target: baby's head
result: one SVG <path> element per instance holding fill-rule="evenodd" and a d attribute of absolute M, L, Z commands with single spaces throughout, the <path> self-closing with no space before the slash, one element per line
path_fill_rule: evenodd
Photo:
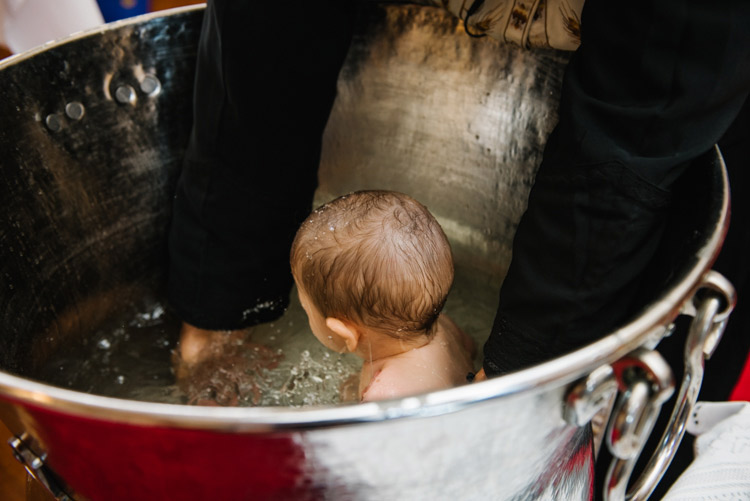
<path fill-rule="evenodd" d="M 425 207 L 407 195 L 386 191 L 360 191 L 336 199 L 313 211 L 298 231 L 291 250 L 291 268 L 299 290 L 326 320 L 329 316 L 401 339 L 419 335 L 430 335 L 452 284 L 454 272 L 450 246 L 441 227 Z"/>

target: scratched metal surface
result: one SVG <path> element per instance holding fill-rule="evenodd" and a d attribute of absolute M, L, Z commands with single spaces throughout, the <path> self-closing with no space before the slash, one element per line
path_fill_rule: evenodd
<path fill-rule="evenodd" d="M 0 265 L 2 269 L 0 367 L 21 376 L 47 351 L 70 336 L 82 334 L 126 298 L 153 292 L 160 287 L 171 192 L 189 131 L 191 82 L 201 12 L 192 11 L 124 26 L 44 51 L 0 70 L 0 198 L 5 208 L 0 219 Z M 563 56 L 552 53 L 535 55 L 466 37 L 449 14 L 427 6 L 370 7 L 341 76 L 340 93 L 326 136 L 319 197 L 372 184 L 409 192 L 429 205 L 443 221 L 457 245 L 473 248 L 498 276 L 507 264 L 511 236 L 522 211 L 544 140 L 552 125 Z M 306 452 L 305 474 L 332 499 L 480 498 L 499 493 L 511 497 L 585 498 L 591 481 L 587 472 L 592 460 L 588 431 L 564 424 L 558 399 L 539 395 L 518 397 L 518 408 L 500 412 L 492 406 L 399 423 L 372 423 L 294 435 Z M 162 87 L 157 93 L 148 88 L 147 75 L 155 76 Z M 566 466 L 550 472 L 549 459 Z M 535 430 L 526 428 L 532 416 L 541 414 L 544 419 L 533 419 Z M 494 458 L 490 473 L 486 458 Z"/>
<path fill-rule="evenodd" d="M 39 385 L 22 377 L 49 350 L 69 336 L 84 334 L 128 299 L 158 293 L 162 285 L 170 197 L 189 131 L 191 84 L 202 10 L 195 9 L 118 24 L 0 66 L 0 328 L 0 415 L 14 433 L 29 431 L 35 440 L 34 405 L 76 421 L 83 415 L 91 427 L 110 422 L 159 428 L 165 433 L 186 428 L 204 434 L 207 443 L 221 434 L 237 433 L 245 445 L 253 436 L 292 439 L 304 450 L 302 470 L 311 493 L 329 499 L 586 499 L 590 498 L 592 454 L 589 428 L 566 425 L 562 417 L 565 386 L 579 376 L 641 343 L 647 332 L 641 324 L 657 325 L 665 319 L 657 315 L 601 342 L 601 346 L 493 381 L 397 401 L 316 409 L 258 408 L 213 409 L 108 399 Z M 450 15 L 434 7 L 370 5 L 339 80 L 339 94 L 325 135 L 318 201 L 358 188 L 389 188 L 408 192 L 428 205 L 444 225 L 460 262 L 481 269 L 499 284 L 510 260 L 510 243 L 555 117 L 561 76 L 567 56 L 557 52 L 526 52 L 486 39 L 470 39 Z M 227 446 L 206 461 L 217 466 L 203 475 L 182 475 L 182 482 L 216 482 L 237 451 Z M 703 245 L 703 234 L 696 232 L 687 267 L 704 266 L 717 244 Z M 107 477 L 107 461 L 94 450 L 75 458 L 93 476 Z M 65 467 L 70 437 L 46 435 L 46 445 L 59 446 L 48 462 Z M 135 448 L 153 456 L 179 454 L 179 444 L 158 445 L 148 442 Z M 663 300 L 659 315 L 682 300 L 689 285 L 681 284 L 677 292 Z M 149 75 L 155 76 L 162 87 L 157 92 Z"/>
<path fill-rule="evenodd" d="M 308 467 L 307 474 L 315 484 L 324 486 L 326 499 L 403 500 L 415 499 L 464 500 L 498 499 L 511 500 L 587 500 L 592 492 L 593 451 L 589 427 L 578 428 L 567 425 L 561 417 L 563 390 L 542 394 L 526 394 L 507 399 L 499 406 L 497 401 L 475 405 L 467 412 L 451 413 L 404 422 L 382 422 L 349 427 L 325 429 L 300 436 L 298 440 L 304 446 Z"/>
<path fill-rule="evenodd" d="M 20 372 L 31 363 L 32 352 L 52 349 L 62 338 L 88 328 L 118 302 L 127 299 L 129 290 L 139 294 L 164 278 L 161 273 L 165 250 L 164 230 L 169 220 L 171 191 L 190 129 L 192 78 L 201 16 L 194 13 L 154 18 L 140 25 L 126 25 L 25 57 L 23 61 L 7 60 L 0 74 L 0 199 L 4 207 L 0 217 L 0 262 L 2 286 L 0 313 L 3 319 L 0 358 L 3 367 Z M 118 87 L 132 90 L 136 101 L 121 103 L 115 98 Z M 145 75 L 156 75 L 162 89 L 154 93 L 153 84 Z"/>
<path fill-rule="evenodd" d="M 460 263 L 472 265 L 492 275 L 499 284 L 510 261 L 512 239 L 527 198 L 547 137 L 555 123 L 562 73 L 569 54 L 558 51 L 526 51 L 486 38 L 470 38 L 452 15 L 440 9 L 412 6 L 369 10 L 363 28 L 359 30 L 338 84 L 338 95 L 326 133 L 320 172 L 320 186 L 316 201 L 323 202 L 348 191 L 367 188 L 383 188 L 406 192 L 427 205 L 444 227 Z"/>
<path fill-rule="evenodd" d="M 6 60 L 0 73 L 0 196 L 7 208 L 0 217 L 0 255 L 5 294 L 0 295 L 0 313 L 6 318 L 0 345 L 0 363 L 22 372 L 64 340 L 87 330 L 127 295 L 138 296 L 163 281 L 164 229 L 169 222 L 171 192 L 190 128 L 190 98 L 200 14 L 193 11 L 164 17 L 157 16 L 138 24 L 126 23 L 18 60 Z M 338 98 L 325 136 L 318 201 L 356 188 L 389 188 L 407 192 L 426 204 L 437 216 L 451 239 L 458 262 L 483 270 L 498 286 L 509 262 L 511 242 L 548 135 L 555 121 L 555 110 L 566 54 L 552 51 L 527 52 L 490 40 L 467 37 L 455 18 L 439 8 L 414 5 L 380 6 L 370 4 L 342 73 Z M 155 93 L 149 87 L 154 76 L 160 87 Z"/>

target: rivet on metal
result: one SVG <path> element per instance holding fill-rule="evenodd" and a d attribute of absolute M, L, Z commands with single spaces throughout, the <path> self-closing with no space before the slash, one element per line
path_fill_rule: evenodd
<path fill-rule="evenodd" d="M 11 448 L 14 457 L 25 467 L 26 471 L 44 487 L 54 499 L 61 501 L 73 501 L 71 497 L 63 491 L 56 479 L 45 464 L 45 459 L 46 455 L 38 456 L 27 444 L 29 437 L 27 432 L 20 436 L 15 436 L 8 440 L 8 444 Z"/>
<path fill-rule="evenodd" d="M 74 120 L 79 120 L 83 117 L 85 113 L 85 109 L 81 102 L 74 101 L 67 104 L 65 108 L 65 112 L 68 117 Z"/>
<path fill-rule="evenodd" d="M 122 85 L 117 88 L 115 92 L 115 97 L 117 101 L 123 104 L 135 104 L 136 100 L 136 95 L 135 91 L 132 86 L 128 85 Z"/>
<path fill-rule="evenodd" d="M 50 114 L 46 116 L 45 122 L 49 130 L 53 132 L 57 132 L 61 130 L 63 126 L 63 123 L 59 114 Z"/>
<path fill-rule="evenodd" d="M 612 367 L 607 364 L 594 370 L 584 379 L 579 381 L 570 388 L 566 396 L 566 404 L 564 408 L 564 418 L 569 424 L 581 427 L 591 421 L 598 412 L 611 401 L 617 391 L 617 382 Z"/>
<path fill-rule="evenodd" d="M 161 90 L 161 84 L 159 80 L 156 76 L 148 74 L 144 76 L 143 80 L 141 81 L 140 86 L 141 90 L 147 95 L 152 97 L 158 94 Z"/>

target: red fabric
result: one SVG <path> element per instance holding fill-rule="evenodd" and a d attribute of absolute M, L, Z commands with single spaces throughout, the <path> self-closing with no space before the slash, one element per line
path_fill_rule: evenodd
<path fill-rule="evenodd" d="M 735 401 L 750 401 L 750 357 L 749 355 L 745 363 L 743 371 L 730 396 L 730 400 Z"/>

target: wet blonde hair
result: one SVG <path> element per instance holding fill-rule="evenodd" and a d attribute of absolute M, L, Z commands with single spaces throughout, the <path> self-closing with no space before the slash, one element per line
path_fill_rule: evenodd
<path fill-rule="evenodd" d="M 454 271 L 450 245 L 440 225 L 425 207 L 407 195 L 388 191 L 358 191 L 338 198 L 313 211 L 297 232 L 291 251 L 291 268 L 296 281 L 324 317 L 344 319 L 398 337 L 411 334 L 432 333 L 432 328 L 444 304 L 453 281 Z"/>

